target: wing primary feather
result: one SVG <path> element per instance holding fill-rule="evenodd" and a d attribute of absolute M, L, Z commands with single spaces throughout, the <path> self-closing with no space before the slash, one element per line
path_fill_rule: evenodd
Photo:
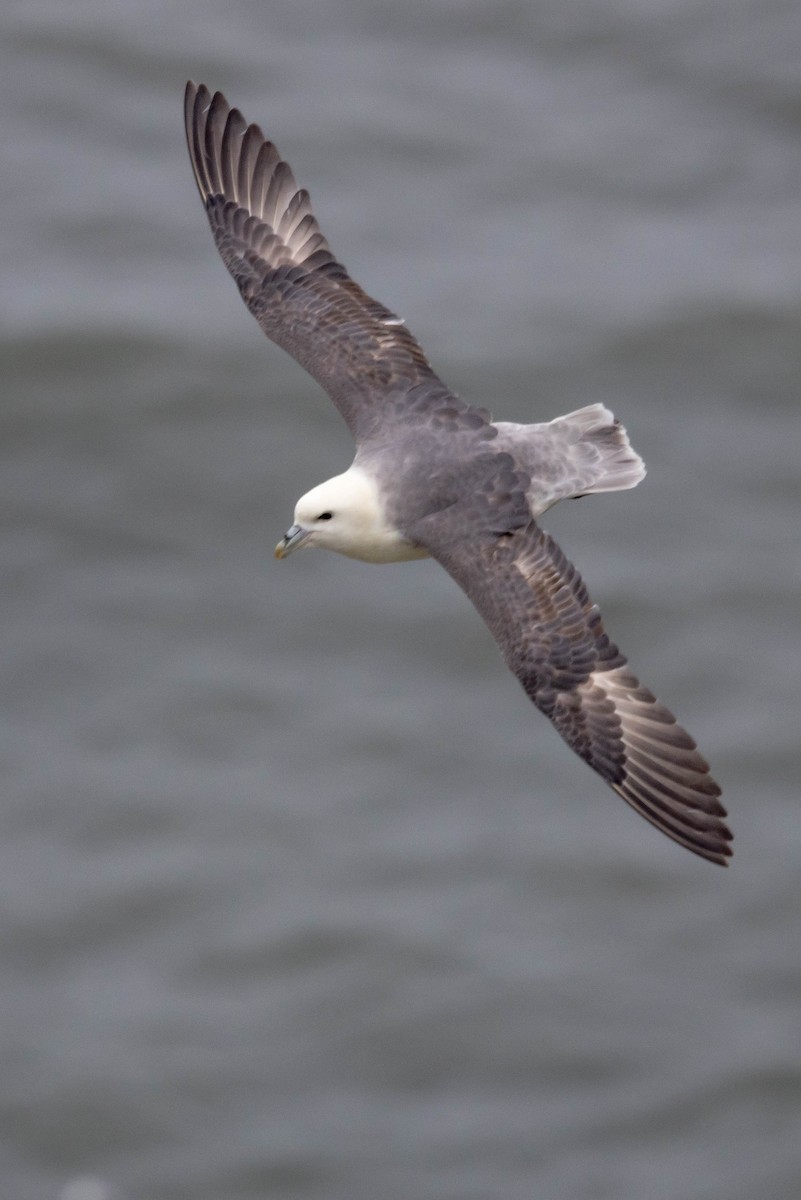
<path fill-rule="evenodd" d="M 564 740 L 631 806 L 669 837 L 707 860 L 726 866 L 732 838 L 718 787 L 691 737 L 629 670 L 625 658 L 607 635 L 598 610 L 579 575 L 553 540 L 533 520 L 518 528 L 509 520 L 510 532 L 502 537 L 486 537 L 501 521 L 504 491 L 490 481 L 438 519 L 430 519 L 416 531 L 421 542 L 458 582 L 484 618 L 500 646 L 506 661 L 534 703 L 548 716 Z M 495 482 L 501 481 L 508 467 L 497 466 Z"/>
<path fill-rule="evenodd" d="M 392 312 L 366 294 L 334 258 L 313 214 L 308 192 L 298 187 L 293 172 L 256 125 L 248 125 L 239 110 L 231 108 L 222 94 L 189 82 L 184 100 L 187 141 L 195 177 L 219 251 L 245 301 L 266 334 L 295 357 L 326 389 L 361 445 L 372 436 L 385 438 L 388 423 L 426 424 L 439 410 L 452 409 L 456 427 L 471 423 L 489 430 L 488 418 L 454 397 L 436 377 L 414 337 Z"/>
<path fill-rule="evenodd" d="M 222 170 L 222 187 L 224 194 L 236 197 L 239 203 L 243 203 L 243 197 L 238 186 L 238 166 L 242 140 L 246 127 L 245 122 L 237 109 L 230 109 L 226 118 L 220 150 L 220 155 Z M 247 208 L 248 204 L 244 202 L 243 207 Z"/>

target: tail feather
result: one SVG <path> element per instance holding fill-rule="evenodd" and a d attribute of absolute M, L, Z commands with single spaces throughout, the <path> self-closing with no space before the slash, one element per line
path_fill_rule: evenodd
<path fill-rule="evenodd" d="M 531 481 L 528 498 L 533 516 L 538 516 L 559 500 L 588 494 L 630 489 L 642 480 L 646 472 L 644 462 L 632 447 L 624 427 L 603 404 L 597 403 L 559 417 L 547 423 L 530 425 L 495 423 L 500 438 L 530 475 Z"/>
<path fill-rule="evenodd" d="M 645 463 L 631 445 L 625 428 L 603 404 L 598 403 L 559 417 L 549 423 L 549 427 L 566 436 L 568 444 L 574 448 L 573 456 L 586 470 L 586 481 L 576 495 L 624 490 L 635 487 L 646 475 Z"/>

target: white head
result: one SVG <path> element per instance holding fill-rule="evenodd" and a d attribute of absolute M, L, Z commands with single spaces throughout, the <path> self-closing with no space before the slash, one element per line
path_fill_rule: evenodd
<path fill-rule="evenodd" d="M 355 558 L 374 562 L 389 561 L 418 556 L 400 533 L 387 525 L 379 492 L 375 483 L 360 467 L 352 466 L 349 470 L 320 484 L 301 497 L 295 508 L 294 523 L 276 547 L 276 557 L 282 558 L 302 547 L 324 548 Z"/>

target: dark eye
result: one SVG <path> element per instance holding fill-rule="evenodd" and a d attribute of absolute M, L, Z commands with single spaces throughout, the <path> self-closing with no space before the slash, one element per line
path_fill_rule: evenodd
<path fill-rule="evenodd" d="M 333 515 L 330 511 L 326 511 L 319 515 L 317 519 L 320 520 L 328 520 L 332 519 L 332 515 Z"/>

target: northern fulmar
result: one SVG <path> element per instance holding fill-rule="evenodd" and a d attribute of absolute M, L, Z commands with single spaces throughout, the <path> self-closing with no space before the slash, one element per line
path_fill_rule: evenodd
<path fill-rule="evenodd" d="M 628 668 L 626 659 L 605 633 L 600 613 L 576 570 L 536 521 L 552 504 L 565 498 L 633 488 L 646 472 L 621 423 L 599 402 L 546 423 L 526 425 L 493 421 L 489 412 L 458 399 L 438 377 L 403 320 L 364 292 L 334 256 L 314 217 L 308 195 L 270 141 L 219 93 L 189 82 L 185 94 L 186 136 L 194 174 L 219 253 L 250 310 L 267 336 L 290 353 L 328 393 L 353 434 L 357 450 L 351 467 L 299 498 L 292 524 L 275 549 L 279 559 L 302 547 L 320 547 L 375 564 L 433 556 L 467 594 L 500 646 L 506 664 L 565 741 L 631 806 L 669 837 L 703 858 L 727 866 L 731 837 L 719 789 L 694 741 Z"/>

